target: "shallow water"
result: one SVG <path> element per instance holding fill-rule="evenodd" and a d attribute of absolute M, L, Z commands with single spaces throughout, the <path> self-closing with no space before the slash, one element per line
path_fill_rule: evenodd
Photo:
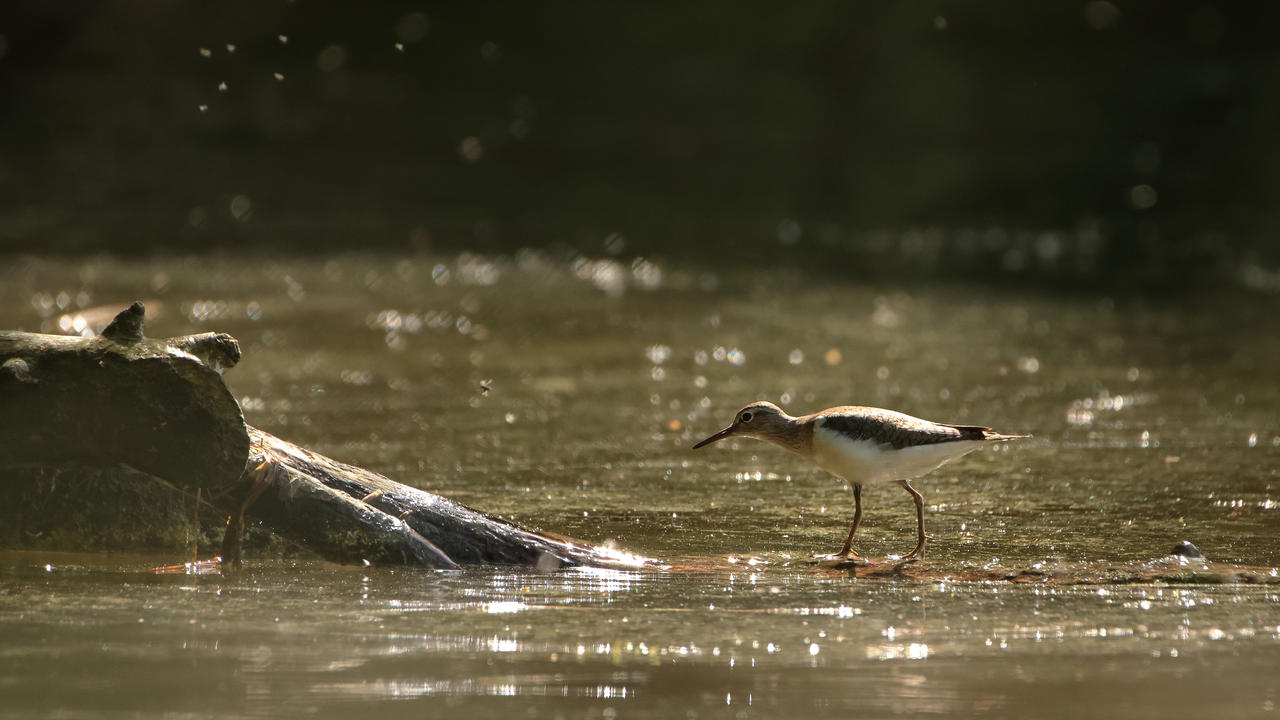
<path fill-rule="evenodd" d="M 1274 296 L 1242 294 L 1187 298 L 1098 297 L 961 287 L 898 288 L 831 285 L 791 272 L 711 271 L 650 263 L 523 253 L 508 259 L 345 256 L 326 260 L 17 261 L 0 268 L 0 327 L 48 331 L 92 325 L 139 297 L 148 302 L 151 336 L 222 329 L 240 338 L 245 359 L 225 376 L 249 422 L 292 441 L 533 527 L 620 546 L 693 570 L 629 572 L 472 569 L 454 574 L 257 559 L 243 577 L 154 576 L 146 568 L 184 557 L 7 553 L 0 557 L 0 716 L 318 715 L 447 713 L 456 716 L 623 717 L 905 714 L 1084 716 L 1255 715 L 1272 709 L 1280 691 L 1280 588 L 1274 585 L 1062 585 L 867 579 L 813 567 L 811 555 L 838 549 L 852 512 L 846 486 L 776 448 L 735 440 L 693 452 L 691 444 L 724 426 L 744 402 L 769 398 L 797 414 L 844 403 L 886 406 L 941 421 L 982 424 L 1035 437 L 964 458 L 921 480 L 932 542 L 927 562 L 939 575 L 982 568 L 1036 569 L 1097 577 L 1157 560 L 1178 540 L 1190 539 L 1213 561 L 1271 568 L 1280 562 L 1280 384 Z M 870 556 L 902 555 L 915 542 L 911 499 L 896 487 L 872 487 L 856 548 Z"/>

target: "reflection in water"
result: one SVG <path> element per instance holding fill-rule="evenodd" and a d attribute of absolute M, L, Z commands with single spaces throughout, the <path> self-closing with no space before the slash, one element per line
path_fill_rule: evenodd
<path fill-rule="evenodd" d="M 1056 670 L 1092 676 L 1090 657 L 1217 658 L 1216 644 L 1264 661 L 1280 639 L 1280 591 L 1268 587 L 1022 586 L 959 582 L 901 584 L 859 581 L 803 569 L 764 568 L 744 578 L 737 573 L 467 571 L 452 578 L 417 572 L 304 564 L 261 564 L 243 579 L 195 576 L 177 584 L 111 566 L 103 556 L 36 566 L 34 554 L 4 556 L 6 587 L 30 587 L 41 577 L 43 590 L 33 595 L 2 594 L 0 622 L 14 630 L 4 656 L 8 676 L 21 687 L 38 681 L 44 662 L 63 663 L 85 633 L 105 640 L 119 659 L 120 675 L 101 668 L 98 674 L 129 687 L 136 670 L 147 666 L 181 687 L 189 672 L 242 687 L 242 700 L 282 708 L 324 707 L 327 703 L 444 696 L 477 698 L 507 696 L 628 700 L 655 709 L 669 693 L 688 701 L 716 691 L 731 705 L 814 708 L 818 698 L 847 698 L 830 692 L 835 673 L 877 674 L 863 663 L 924 663 L 914 675 L 880 676 L 874 699 L 913 703 L 922 691 L 939 711 L 954 712 L 980 700 L 961 678 L 985 678 L 984 666 L 1042 675 L 1050 658 Z M 984 701 L 1012 702 L 1017 695 L 982 687 Z M 768 594 L 767 603 L 753 590 L 762 583 L 788 591 Z M 49 642 L 64 648 L 56 659 L 37 650 Z M 1157 666 L 1136 673 L 1134 682 L 1161 675 Z M 681 681 L 667 673 L 688 664 L 691 674 Z M 973 666 L 948 664 L 947 659 L 966 658 Z M 189 657 L 190 666 L 168 660 Z"/>
<path fill-rule="evenodd" d="M 341 717 L 402 707 L 408 712 L 549 717 L 774 715 L 1033 715 L 1060 706 L 1080 715 L 1252 715 L 1280 694 L 1280 587 L 1275 584 L 1280 515 L 1274 470 L 1280 445 L 1280 388 L 1271 371 L 1280 338 L 1256 330 L 1271 319 L 1250 295 L 1149 304 L 959 289 L 899 291 L 813 284 L 789 273 L 741 274 L 663 267 L 649 260 L 560 259 L 526 251 L 510 258 L 349 258 L 266 263 L 257 269 L 213 260 L 55 262 L 22 260 L 0 269 L 0 327 L 81 333 L 140 295 L 148 301 L 154 336 L 223 329 L 241 339 L 245 360 L 224 376 L 251 423 L 304 445 L 536 528 L 603 543 L 617 560 L 661 557 L 668 569 L 474 569 L 452 574 L 256 559 L 242 577 L 151 574 L 182 557 L 66 556 L 41 552 L 0 554 L 0 668 L 5 698 L 0 717 L 198 714 Z M 770 399 L 800 413 L 840 403 L 876 404 L 951 422 L 977 421 L 1032 431 L 1034 439 L 999 452 L 977 453 L 921 480 L 935 521 L 931 580 L 856 577 L 810 564 L 853 512 L 848 487 L 767 447 L 696 457 L 688 448 L 753 399 Z M 1193 540 L 1216 567 L 1235 562 L 1264 566 L 1260 584 L 1119 584 L 1140 571 L 1189 572 L 1205 565 L 1165 555 L 1180 540 Z M 865 553 L 883 557 L 914 519 L 909 506 L 888 502 L 864 517 Z M 1071 586 L 1057 580 L 1079 575 L 1109 582 Z M 1019 581 L 965 582 L 966 572 Z"/>
<path fill-rule="evenodd" d="M 1026 586 L 967 582 L 903 583 L 856 580 L 810 569 L 768 567 L 750 575 L 757 583 L 744 583 L 738 573 L 471 570 L 451 576 L 412 571 L 259 561 L 243 578 L 192 576 L 177 581 L 136 571 L 148 562 L 115 564 L 106 556 L 57 557 L 48 570 L 35 563 L 38 553 L 0 555 L 0 623 L 8 630 L 0 664 L 27 710 L 86 707 L 99 683 L 108 681 L 128 694 L 143 690 L 143 677 L 161 677 L 171 691 L 147 689 L 148 698 L 172 708 L 193 697 L 238 711 L 318 712 L 340 717 L 343 703 L 508 697 L 627 701 L 623 706 L 655 712 L 717 703 L 792 712 L 908 706 L 953 713 L 1071 699 L 1073 689 L 1053 690 L 1052 679 L 1065 677 L 1139 693 L 1186 669 L 1234 666 L 1239 679 L 1200 689 L 1227 703 L 1246 678 L 1257 687 L 1234 698 L 1256 700 L 1276 682 L 1267 668 L 1280 656 L 1280 588 L 1265 586 Z M 116 661 L 95 669 L 95 680 L 54 697 L 39 691 L 48 673 L 105 652 Z M 991 679 L 1008 674 L 1052 683 L 1033 696 Z M 761 583 L 787 590 L 762 597 L 753 590 Z M 1116 685 L 1116 662 L 1129 673 L 1127 685 Z M 23 596 L 10 589 L 40 588 Z"/>

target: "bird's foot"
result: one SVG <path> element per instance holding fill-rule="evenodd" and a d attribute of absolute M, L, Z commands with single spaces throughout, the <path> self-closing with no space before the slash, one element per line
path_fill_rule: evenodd
<path fill-rule="evenodd" d="M 847 550 L 838 553 L 826 555 L 818 555 L 814 557 L 818 565 L 825 567 L 837 568 L 846 567 L 866 566 L 869 562 L 851 550 Z"/>
<path fill-rule="evenodd" d="M 918 543 L 915 548 L 902 559 L 902 564 L 923 560 L 925 556 L 925 549 L 927 541 L 932 540 L 932 537 L 925 535 L 920 538 Z"/>

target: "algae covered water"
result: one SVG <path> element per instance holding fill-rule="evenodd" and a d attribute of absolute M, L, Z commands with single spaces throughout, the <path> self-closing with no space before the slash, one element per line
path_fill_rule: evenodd
<path fill-rule="evenodd" d="M 646 571 L 472 569 L 452 574 L 259 556 L 242 576 L 156 576 L 148 568 L 184 559 L 183 547 L 144 556 L 31 550 L 0 554 L 0 717 L 322 716 L 725 717 L 889 715 L 1036 716 L 1253 716 L 1273 710 L 1280 688 L 1280 589 L 1271 578 L 1280 559 L 1280 382 L 1273 296 L 1238 289 L 1189 299 L 957 287 L 867 287 L 789 271 L 718 270 L 650 261 L 523 252 L 508 256 L 339 256 L 317 259 L 17 260 L 0 270 L 0 327 L 80 333 L 136 299 L 147 301 L 152 336 L 221 330 L 239 338 L 245 358 L 224 376 L 251 423 L 299 444 L 526 525 L 661 558 L 672 567 Z M 735 439 L 692 453 L 690 445 L 724 426 L 742 403 L 767 399 L 797 414 L 843 403 L 882 406 L 945 422 L 986 425 L 1035 437 L 963 458 L 918 481 L 933 538 L 922 576 L 860 577 L 813 566 L 811 556 L 837 550 L 853 513 L 848 487 L 804 461 L 763 443 Z M 857 550 L 879 558 L 906 553 L 915 541 L 912 501 L 899 487 L 866 490 Z M 1120 582 L 1159 562 L 1178 568 L 1168 549 L 1183 539 L 1196 543 L 1214 567 L 1249 566 L 1253 582 Z M 975 581 L 1009 569 L 1026 582 Z"/>

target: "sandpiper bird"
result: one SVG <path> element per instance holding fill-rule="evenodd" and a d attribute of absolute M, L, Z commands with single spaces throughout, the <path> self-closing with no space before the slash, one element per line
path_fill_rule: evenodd
<path fill-rule="evenodd" d="M 730 426 L 693 446 L 697 449 L 722 439 L 738 435 L 764 440 L 808 458 L 824 469 L 850 483 L 855 501 L 855 513 L 851 529 L 837 558 L 858 557 L 852 550 L 853 538 L 862 518 L 861 490 L 864 483 L 896 482 L 912 495 L 916 508 L 918 533 L 917 545 L 904 559 L 923 559 L 926 541 L 922 495 L 911 486 L 910 480 L 994 441 L 1005 441 L 1029 436 L 999 434 L 984 426 L 955 425 L 936 423 L 893 411 L 870 407 L 842 406 L 795 418 L 769 402 L 754 402 L 742 408 Z"/>

